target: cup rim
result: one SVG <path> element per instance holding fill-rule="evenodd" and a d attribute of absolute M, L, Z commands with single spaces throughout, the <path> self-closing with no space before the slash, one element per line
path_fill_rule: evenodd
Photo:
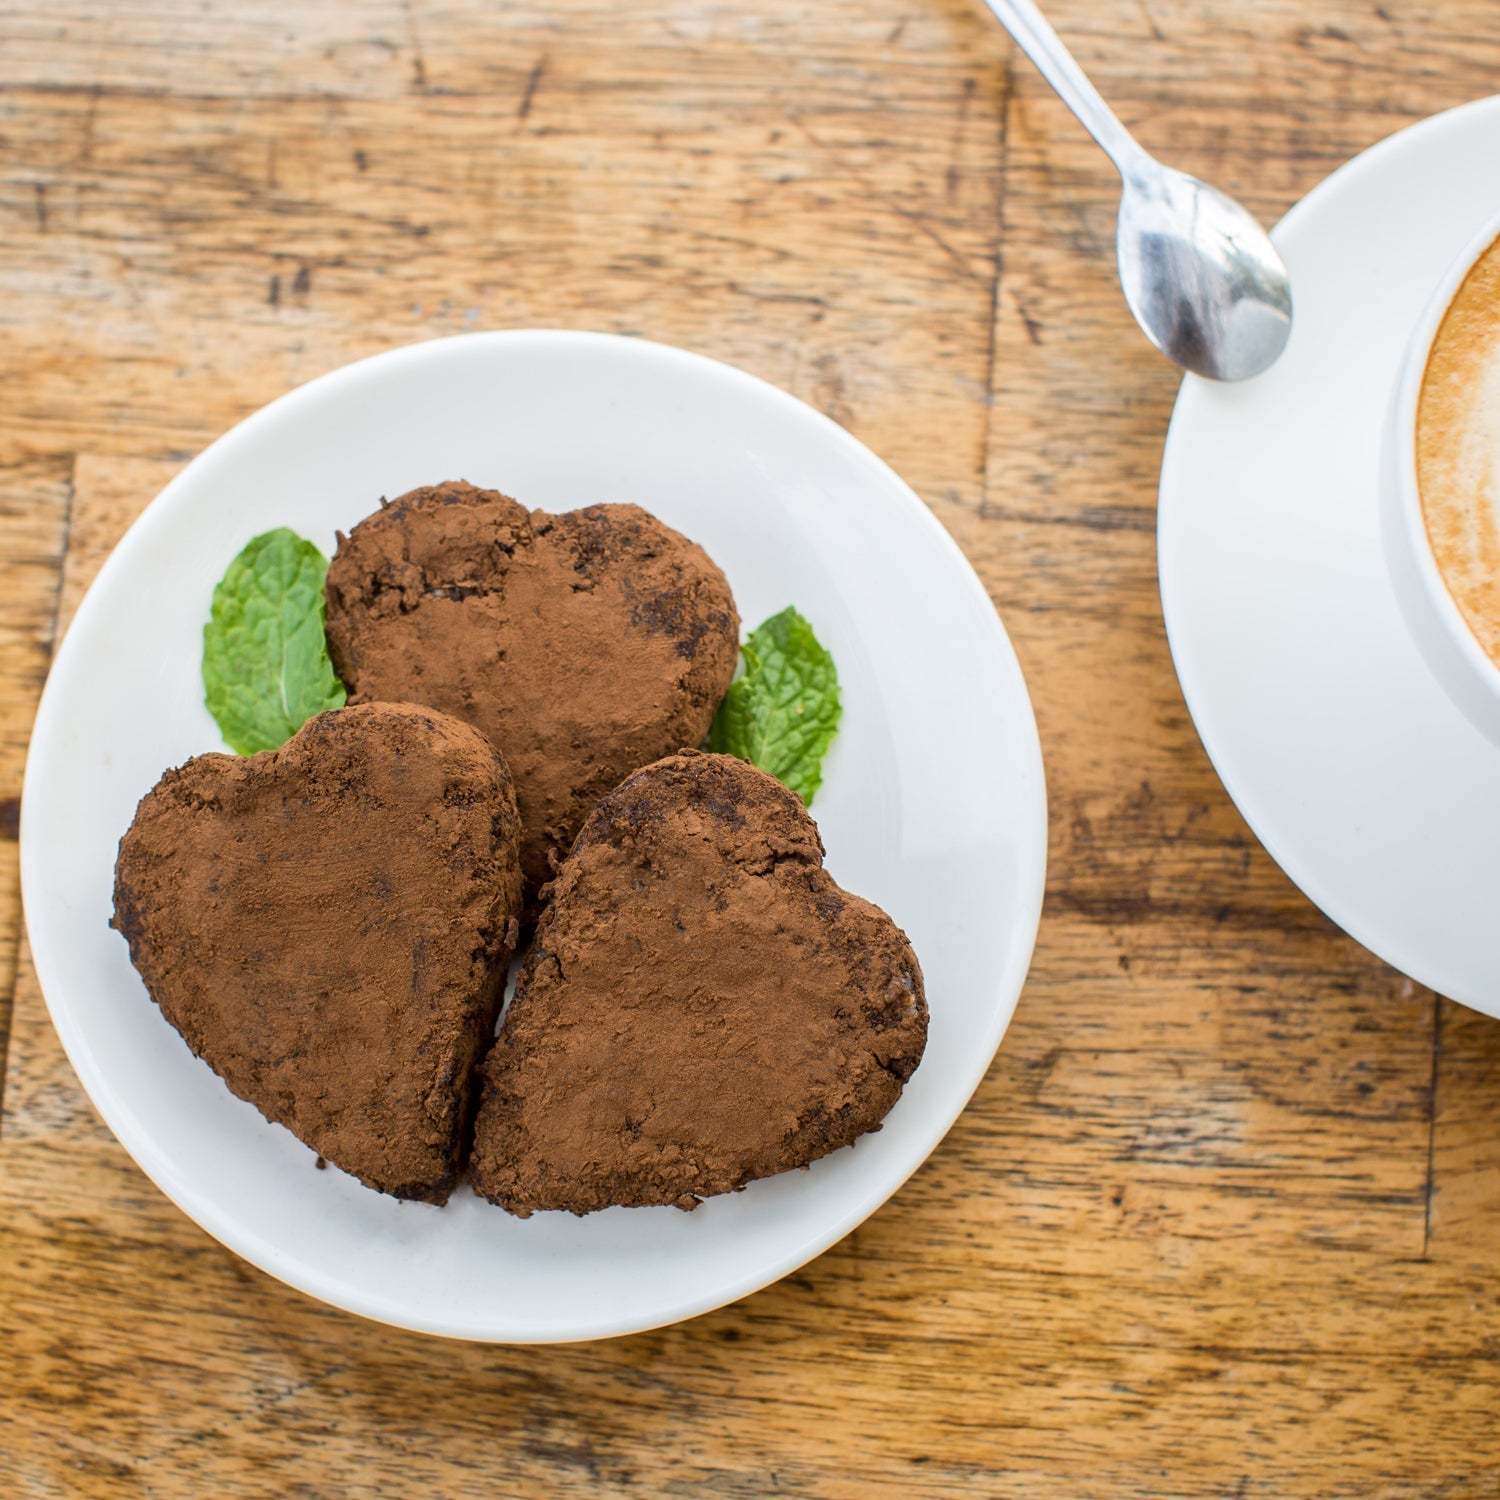
<path fill-rule="evenodd" d="M 1395 393 L 1394 412 L 1399 520 L 1420 581 L 1448 637 L 1495 697 L 1500 700 L 1500 666 L 1484 649 L 1451 593 L 1434 554 L 1422 504 L 1416 461 L 1416 412 L 1432 346 L 1453 301 L 1477 261 L 1500 237 L 1500 214 L 1492 215 L 1453 261 L 1427 301 L 1406 348 Z"/>

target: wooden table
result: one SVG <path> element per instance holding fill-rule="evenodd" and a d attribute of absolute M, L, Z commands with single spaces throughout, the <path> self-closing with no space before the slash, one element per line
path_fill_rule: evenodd
<path fill-rule="evenodd" d="M 1183 706 L 1163 635 L 1154 568 L 1154 487 L 1175 378 L 1135 333 L 1113 281 L 1111 171 L 974 0 L 443 0 L 48 1 L 0 13 L 0 1030 L 8 1039 L 0 1136 L 0 1496 L 68 1496 L 989 1496 L 1440 1497 L 1500 1494 L 1500 1026 L 1399 978 L 1322 918 L 1259 848 L 1213 775 Z M 371 351 L 459 330 L 529 324 L 606 328 L 675 342 L 746 366 L 819 406 L 883 455 L 912 483 L 973 560 L 1016 642 L 1041 721 L 1051 796 L 1050 882 L 1036 960 L 1014 1024 L 976 1099 L 918 1177 L 855 1235 L 780 1285 L 684 1326 L 614 1342 L 548 1349 L 476 1348 L 398 1333 L 326 1309 L 242 1264 L 192 1225 L 139 1173 L 91 1112 L 49 1027 L 21 937 L 14 839 L 27 732 L 52 649 L 82 588 L 123 527 L 179 465 L 232 422 L 299 381 Z M 1274 217 L 1347 156 L 1415 118 L 1496 88 L 1500 24 L 1489 0 L 1055 0 L 1055 20 L 1143 141 Z"/>

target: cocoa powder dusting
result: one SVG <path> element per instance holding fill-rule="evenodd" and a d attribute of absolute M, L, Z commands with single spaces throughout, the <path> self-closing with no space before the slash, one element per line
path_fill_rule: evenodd
<path fill-rule="evenodd" d="M 728 583 L 702 549 L 634 505 L 598 505 L 558 515 L 530 511 L 497 492 L 452 481 L 407 493 L 342 537 L 326 578 L 327 632 L 333 662 L 355 702 L 382 700 L 424 702 L 477 726 L 502 751 L 516 786 L 523 827 L 522 859 L 531 896 L 548 879 L 597 800 L 635 768 L 702 739 L 736 668 L 739 622 Z"/>
<path fill-rule="evenodd" d="M 140 804 L 117 861 L 114 926 L 126 936 L 133 962 L 168 1020 L 231 1088 L 328 1160 L 387 1194 L 443 1202 L 457 1179 L 469 1116 L 475 1066 L 492 1033 L 520 909 L 519 821 L 509 775 L 492 746 L 475 729 L 428 708 L 378 703 L 319 714 L 282 748 L 252 756 L 202 755 L 167 773 Z"/>
<path fill-rule="evenodd" d="M 920 1060 L 925 1044 L 927 1012 L 920 970 L 905 936 L 879 908 L 842 890 L 822 868 L 822 841 L 799 799 L 768 775 L 730 757 L 686 752 L 639 770 L 596 806 L 552 889 L 509 1014 L 488 1060 L 470 1171 L 477 1191 L 517 1214 L 556 1208 L 584 1213 L 615 1204 L 693 1206 L 699 1199 L 811 1161 L 878 1127 Z"/>

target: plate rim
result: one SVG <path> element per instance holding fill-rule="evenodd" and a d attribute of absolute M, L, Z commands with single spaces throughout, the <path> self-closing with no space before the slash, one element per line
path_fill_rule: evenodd
<path fill-rule="evenodd" d="M 1014 1016 L 1034 956 L 1046 886 L 1049 824 L 1045 769 L 1034 708 L 1019 659 L 994 602 L 960 546 L 911 486 L 871 449 L 827 415 L 759 376 L 706 354 L 636 336 L 555 327 L 510 327 L 442 336 L 387 348 L 328 370 L 282 393 L 221 433 L 188 461 L 137 515 L 100 567 L 54 650 L 29 737 L 20 809 L 19 850 L 21 905 L 36 977 L 51 1022 L 87 1099 L 135 1164 L 178 1209 L 220 1244 L 284 1284 L 333 1307 L 388 1326 L 467 1342 L 501 1344 L 581 1343 L 665 1327 L 728 1305 L 778 1281 L 842 1240 L 892 1198 L 939 1147 L 988 1074 Z M 985 655 L 990 665 L 1014 680 L 1025 757 L 1024 778 L 1034 789 L 1026 827 L 1016 827 L 1017 846 L 1026 853 L 1019 865 L 1011 957 L 1003 969 L 985 1031 L 973 1047 L 979 1064 L 959 1087 L 915 1159 L 859 1199 L 832 1227 L 796 1242 L 756 1270 L 703 1295 L 690 1297 L 641 1319 L 622 1314 L 581 1331 L 476 1331 L 439 1319 L 407 1315 L 280 1252 L 177 1175 L 172 1159 L 133 1120 L 96 1067 L 67 1004 L 52 998 L 63 988 L 50 951 L 31 940 L 41 906 L 39 811 L 49 744 L 66 728 L 63 694 L 87 625 L 105 597 L 100 585 L 125 570 L 209 453 L 249 440 L 286 405 L 357 379 L 375 367 L 391 367 L 442 357 L 444 349 L 479 343 L 523 352 L 529 344 L 603 350 L 674 364 L 733 385 L 820 429 L 846 456 L 883 473 L 918 517 L 977 604 L 990 637 Z"/>
<path fill-rule="evenodd" d="M 1350 908 L 1304 860 L 1290 855 L 1279 833 L 1271 831 L 1276 814 L 1266 812 L 1264 797 L 1251 796 L 1237 770 L 1229 768 L 1234 758 L 1206 710 L 1199 684 L 1183 671 L 1182 661 L 1191 653 L 1186 643 L 1192 633 L 1178 612 L 1181 602 L 1168 579 L 1181 576 L 1178 533 L 1159 519 L 1183 501 L 1169 498 L 1169 489 L 1186 488 L 1177 471 L 1185 468 L 1183 428 L 1193 420 L 1193 407 L 1210 385 L 1189 373 L 1180 384 L 1165 437 L 1158 486 L 1157 565 L 1164 626 L 1178 683 L 1197 735 L 1221 784 L 1251 831 L 1284 874 L 1321 913 L 1366 950 L 1410 980 L 1486 1014 L 1500 1014 L 1500 1002 L 1483 1003 L 1460 984 L 1446 985 L 1421 976 L 1430 965 L 1410 962 L 1413 955 L 1400 949 Z M 1270 233 L 1277 244 L 1303 232 L 1303 221 L 1321 214 L 1326 200 L 1335 198 L 1352 182 L 1383 172 L 1390 161 L 1404 154 L 1426 151 L 1430 139 L 1464 127 L 1471 117 L 1500 116 L 1500 93 L 1471 100 L 1402 126 L 1370 144 L 1323 177 L 1289 208 Z M 1394 385 L 1400 362 L 1399 357 L 1390 373 Z M 1500 134 L 1500 118 L 1493 127 Z"/>

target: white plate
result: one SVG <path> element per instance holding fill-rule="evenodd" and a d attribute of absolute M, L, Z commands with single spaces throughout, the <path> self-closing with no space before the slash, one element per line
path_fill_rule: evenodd
<path fill-rule="evenodd" d="M 1266 375 L 1237 388 L 1185 380 L 1168 435 L 1160 484 L 1159 569 L 1168 636 L 1187 703 L 1214 765 L 1247 821 L 1283 869 L 1326 914 L 1372 951 L 1424 985 L 1492 1015 L 1500 1013 L 1500 753 L 1455 708 L 1421 661 L 1392 591 L 1381 537 L 1378 484 L 1382 422 L 1405 345 L 1428 297 L 1455 256 L 1500 205 L 1500 99 L 1488 99 L 1433 118 L 1390 137 L 1338 170 L 1293 209 L 1272 234 L 1293 276 L 1296 324 L 1286 354 Z"/>
<path fill-rule="evenodd" d="M 1042 766 L 1031 707 L 1017 662 L 988 597 L 959 550 L 906 485 L 844 430 L 786 394 L 722 364 L 643 341 L 572 332 L 482 333 L 399 349 L 329 374 L 272 403 L 211 446 L 163 490 L 106 563 L 61 647 L 38 714 L 24 791 L 20 851 L 26 911 L 36 968 L 68 1056 L 102 1116 L 145 1172 L 207 1231 L 268 1272 L 334 1305 L 408 1328 L 483 1340 L 554 1341 L 613 1335 L 670 1323 L 748 1294 L 817 1255 L 873 1212 L 932 1151 L 983 1076 L 1012 1014 L 1032 951 L 1042 896 L 1046 841 Z M 601 500 L 635 500 L 704 545 L 728 574 L 747 626 L 795 602 L 834 654 L 845 691 L 845 715 L 815 807 L 835 879 L 883 906 L 908 931 L 926 974 L 932 1021 L 926 1056 L 881 1132 L 813 1165 L 685 1212 L 655 1208 L 515 1219 L 461 1190 L 445 1208 L 395 1202 L 314 1163 L 313 1153 L 231 1094 L 160 1017 L 108 923 L 116 842 L 163 769 L 222 744 L 201 700 L 198 653 L 214 580 L 251 535 L 287 523 L 327 550 L 384 495 L 458 476 L 557 511 Z"/>

